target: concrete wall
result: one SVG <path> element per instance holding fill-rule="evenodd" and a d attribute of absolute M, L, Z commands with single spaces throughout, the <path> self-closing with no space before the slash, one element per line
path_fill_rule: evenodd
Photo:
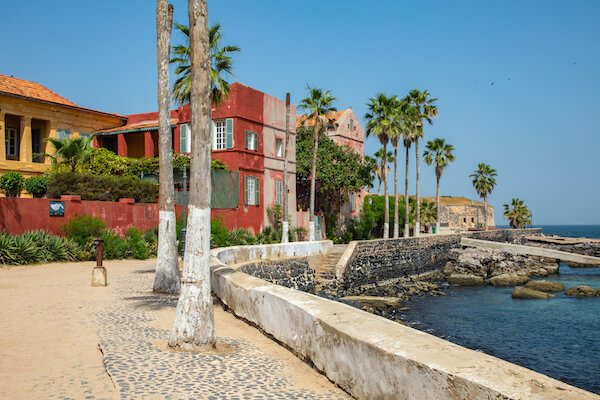
<path fill-rule="evenodd" d="M 253 246 L 211 250 L 211 282 L 214 293 L 237 315 L 253 323 L 304 359 L 357 399 L 546 399 L 599 399 L 595 395 L 540 374 L 479 352 L 466 349 L 430 335 L 334 301 L 273 284 L 241 272 L 237 263 L 280 256 L 316 254 L 331 247 L 331 242 L 310 242 L 281 245 Z"/>
<path fill-rule="evenodd" d="M 524 244 L 526 236 L 538 236 L 542 234 L 542 228 L 529 228 L 527 229 L 501 229 L 485 231 L 463 232 L 462 235 L 474 239 L 508 243 L 517 244 Z"/>

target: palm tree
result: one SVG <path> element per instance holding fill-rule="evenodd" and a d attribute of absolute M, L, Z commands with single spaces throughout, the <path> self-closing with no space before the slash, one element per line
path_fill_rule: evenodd
<path fill-rule="evenodd" d="M 177 249 L 176 224 L 172 160 L 173 146 L 171 135 L 170 116 L 169 66 L 170 37 L 172 28 L 173 6 L 167 3 L 167 0 L 157 0 L 157 54 L 158 76 L 158 103 L 159 125 L 159 224 L 157 258 L 153 288 L 153 292 L 174 294 L 180 291 L 180 276 Z"/>
<path fill-rule="evenodd" d="M 468 176 L 472 179 L 472 183 L 475 189 L 479 196 L 483 198 L 484 202 L 484 207 L 485 213 L 484 220 L 484 224 L 487 229 L 487 197 L 493 190 L 496 184 L 495 178 L 497 175 L 497 171 L 490 166 L 484 163 L 478 163 L 478 169 L 472 174 Z"/>
<path fill-rule="evenodd" d="M 381 185 L 384 179 L 384 173 L 389 174 L 391 169 L 388 167 L 384 170 L 382 166 L 393 161 L 393 153 L 390 151 L 387 152 L 387 155 L 384 161 L 384 155 L 383 157 L 384 152 L 383 147 L 373 154 L 377 160 L 377 168 L 376 173 L 378 180 L 378 188 L 377 195 L 381 194 L 380 193 Z"/>
<path fill-rule="evenodd" d="M 319 88 L 312 88 L 308 85 L 309 96 L 300 102 L 299 107 L 309 111 L 309 115 L 304 120 L 305 124 L 314 119 L 313 134 L 314 145 L 313 150 L 313 158 L 311 172 L 310 207 L 309 222 L 309 240 L 315 240 L 315 225 L 314 221 L 315 205 L 315 189 L 318 142 L 324 131 L 327 123 L 326 114 L 337 110 L 333 105 L 336 98 L 331 95 L 331 90 L 324 91 Z"/>
<path fill-rule="evenodd" d="M 374 187 L 373 183 L 375 178 L 379 177 L 379 163 L 376 158 L 371 156 L 365 155 L 364 160 L 364 164 L 367 168 L 367 172 L 369 177 L 369 183 L 367 186 L 367 191 L 370 191 Z"/>
<path fill-rule="evenodd" d="M 47 141 L 53 145 L 55 149 L 55 155 L 44 153 L 41 156 L 50 158 L 53 165 L 58 167 L 63 165 L 67 166 L 70 171 L 74 172 L 87 164 L 91 161 L 93 155 L 92 151 L 91 142 L 93 140 L 93 136 L 87 136 L 89 137 L 65 138 L 61 139 L 53 138 L 48 138 Z"/>
<path fill-rule="evenodd" d="M 435 162 L 436 188 L 436 213 L 438 217 L 440 214 L 440 204 L 439 183 L 444 169 L 449 163 L 454 161 L 455 157 L 453 153 L 454 149 L 452 145 L 446 143 L 444 139 L 437 138 L 432 141 L 428 141 L 426 145 L 426 150 L 423 155 L 428 166 Z M 436 234 L 439 234 L 440 224 L 439 217 L 436 222 Z"/>
<path fill-rule="evenodd" d="M 523 229 L 527 224 L 531 224 L 531 219 L 532 215 L 530 210 L 524 204 L 523 200 L 516 198 L 512 198 L 512 205 L 504 204 L 504 217 L 509 220 L 509 223 L 512 228 L 516 229 L 518 228 Z"/>
<path fill-rule="evenodd" d="M 426 231 L 428 231 L 432 223 L 438 221 L 437 215 L 438 215 L 437 211 L 437 207 L 436 207 L 434 202 L 429 202 L 425 199 L 421 202 L 420 213 L 420 217 L 424 227 Z"/>
<path fill-rule="evenodd" d="M 211 295 L 210 274 L 210 221 L 211 209 L 210 205 L 211 193 L 210 177 L 211 167 L 210 129 L 211 117 L 211 88 L 210 77 L 209 36 L 206 0 L 190 0 L 188 4 L 191 29 L 190 33 L 191 45 L 191 85 L 190 92 L 192 144 L 191 148 L 189 214 L 188 219 L 188 238 L 185 255 L 181 290 L 176 309 L 175 321 L 168 340 L 169 346 L 187 350 L 203 350 L 215 348 L 216 337 Z"/>
<path fill-rule="evenodd" d="M 406 101 L 410 104 L 412 116 L 415 123 L 413 136 L 415 145 L 416 161 L 416 205 L 417 209 L 415 215 L 416 219 L 415 224 L 415 236 L 419 236 L 420 222 L 420 207 L 419 186 L 420 182 L 419 151 L 419 138 L 424 138 L 423 127 L 423 120 L 427 121 L 431 126 L 432 122 L 432 119 L 438 115 L 438 110 L 437 105 L 433 104 L 438 100 L 430 97 L 430 93 L 426 90 L 422 92 L 417 89 L 410 91 L 406 99 Z"/>
<path fill-rule="evenodd" d="M 218 104 L 229 95 L 229 84 L 223 77 L 226 75 L 232 75 L 232 68 L 233 62 L 231 54 L 242 50 L 239 46 L 226 46 L 220 47 L 222 39 L 222 34 L 221 25 L 217 23 L 210 27 L 209 31 L 210 49 L 210 77 L 212 100 L 214 104 Z M 184 24 L 175 23 L 175 27 L 184 35 L 184 44 L 173 46 L 172 51 L 173 56 L 169 62 L 176 64 L 175 74 L 178 76 L 173 87 L 173 99 L 180 104 L 190 103 L 190 87 L 191 79 L 189 27 Z"/>
<path fill-rule="evenodd" d="M 395 121 L 398 102 L 397 96 L 388 96 L 382 93 L 378 93 L 375 97 L 369 99 L 367 105 L 369 110 L 365 117 L 367 121 L 367 128 L 366 133 L 367 137 L 374 134 L 379 140 L 383 147 L 383 154 L 387 154 L 387 144 L 397 129 L 396 120 Z M 383 239 L 389 238 L 389 213 L 388 186 L 386 168 L 386 161 L 384 157 L 382 164 L 385 197 L 384 204 L 384 226 Z"/>

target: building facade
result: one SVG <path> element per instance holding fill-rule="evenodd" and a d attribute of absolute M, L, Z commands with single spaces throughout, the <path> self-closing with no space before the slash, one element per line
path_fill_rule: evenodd
<path fill-rule="evenodd" d="M 0 144 L 0 175 L 9 171 L 19 171 L 26 177 L 40 175 L 50 167 L 50 159 L 39 156 L 40 153 L 53 154 L 54 148 L 46 139 L 55 138 L 87 136 L 100 129 L 122 125 L 127 121 L 121 116 L 84 108 L 62 97 L 43 86 L 34 82 L 19 79 L 0 74 Z"/>
<path fill-rule="evenodd" d="M 485 226 L 491 227 L 495 226 L 494 208 L 488 204 L 486 208 L 483 202 L 472 200 L 464 197 L 440 196 L 440 224 L 442 228 L 457 229 L 477 229 L 478 225 L 481 228 Z M 425 197 L 426 201 L 435 202 L 435 197 Z"/>
<path fill-rule="evenodd" d="M 267 209 L 283 202 L 283 175 L 285 143 L 286 106 L 284 101 L 236 82 L 230 86 L 230 95 L 218 106 L 212 106 L 212 159 L 222 161 L 229 170 L 238 173 L 238 193 L 228 193 L 238 200 L 225 207 L 212 207 L 212 217 L 221 219 L 229 229 L 246 228 L 256 233 L 271 225 Z M 93 146 L 107 148 L 123 157 L 155 157 L 158 153 L 158 112 L 126 116 L 126 124 L 115 128 L 97 130 Z M 190 108 L 188 104 L 171 111 L 171 121 L 174 149 L 178 153 L 189 153 L 193 133 L 190 128 Z M 291 104 L 290 131 L 288 150 L 288 200 L 290 221 L 296 221 L 295 121 L 296 107 Z"/>

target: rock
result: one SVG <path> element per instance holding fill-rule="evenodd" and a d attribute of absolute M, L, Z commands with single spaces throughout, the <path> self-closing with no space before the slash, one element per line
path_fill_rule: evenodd
<path fill-rule="evenodd" d="M 600 267 L 600 265 L 596 264 L 588 264 L 572 262 L 569 262 L 569 267 L 574 268 L 596 268 Z"/>
<path fill-rule="evenodd" d="M 555 295 L 541 291 L 535 290 L 520 286 L 514 288 L 512 294 L 512 298 L 517 299 L 545 299 L 554 298 Z"/>
<path fill-rule="evenodd" d="M 565 295 L 571 296 L 582 297 L 600 297 L 600 289 L 595 289 L 591 287 L 587 286 L 576 286 L 578 287 L 569 288 L 569 289 L 565 291 Z"/>
<path fill-rule="evenodd" d="M 547 271 L 549 275 L 559 274 L 559 263 L 557 262 L 554 264 L 547 264 L 542 267 Z"/>
<path fill-rule="evenodd" d="M 490 278 L 488 281 L 488 283 L 494 286 L 498 287 L 515 286 L 524 284 L 530 280 L 530 276 L 519 274 L 503 274 Z"/>
<path fill-rule="evenodd" d="M 408 311 L 411 309 L 408 307 L 401 307 L 397 310 L 402 311 Z"/>
<path fill-rule="evenodd" d="M 469 274 L 458 274 L 454 273 L 447 278 L 448 282 L 452 284 L 463 286 L 476 286 L 484 284 L 484 279 L 480 276 Z"/>
<path fill-rule="evenodd" d="M 364 306 L 363 309 L 367 306 L 378 308 L 396 308 L 402 303 L 402 298 L 394 297 L 388 297 L 366 296 L 347 296 L 342 298 L 343 300 L 350 301 L 354 301 L 358 302 Z"/>
<path fill-rule="evenodd" d="M 565 288 L 564 284 L 557 282 L 542 280 L 533 280 L 526 283 L 526 288 L 544 292 L 559 292 L 564 290 Z"/>

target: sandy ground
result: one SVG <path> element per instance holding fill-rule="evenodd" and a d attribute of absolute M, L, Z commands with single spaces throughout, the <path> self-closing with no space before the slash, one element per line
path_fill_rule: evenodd
<path fill-rule="evenodd" d="M 135 308 L 160 335 L 154 339 L 137 335 L 136 339 L 162 350 L 166 356 L 172 356 L 164 347 L 174 316 L 174 306 L 159 306 L 148 300 L 154 298 L 151 290 L 155 260 L 122 260 L 105 262 L 108 272 L 109 287 L 91 287 L 91 273 L 94 263 L 60 263 L 30 266 L 0 268 L 0 325 L 2 329 L 0 336 L 0 399 L 70 398 L 77 399 L 98 399 L 133 398 L 133 392 L 108 375 L 99 346 L 102 340 L 98 331 L 114 329 L 115 335 L 125 335 L 126 324 L 113 327 L 100 324 L 101 316 L 110 309 L 116 314 L 114 305 L 121 304 L 121 310 Z M 253 327 L 217 306 L 214 310 L 218 337 L 234 343 L 252 343 L 246 351 L 257 352 L 256 357 L 264 357 L 269 363 L 283 366 L 277 370 L 287 391 L 297 389 L 303 396 L 285 398 L 349 398 L 323 376 Z M 130 297 L 125 297 L 115 288 L 127 281 L 144 283 Z M 201 383 L 196 376 L 189 385 L 212 385 L 211 378 Z M 144 354 L 126 357 L 138 357 L 144 368 L 153 369 L 144 359 Z M 257 398 L 279 398 L 269 389 L 269 393 Z M 191 396 L 187 398 L 227 398 L 220 396 Z M 229 357 L 219 362 L 236 362 L 235 357 Z M 160 380 L 156 379 L 150 384 L 160 386 Z M 186 398 L 184 394 L 179 393 L 176 398 Z M 260 381 L 255 391 L 261 392 Z"/>

